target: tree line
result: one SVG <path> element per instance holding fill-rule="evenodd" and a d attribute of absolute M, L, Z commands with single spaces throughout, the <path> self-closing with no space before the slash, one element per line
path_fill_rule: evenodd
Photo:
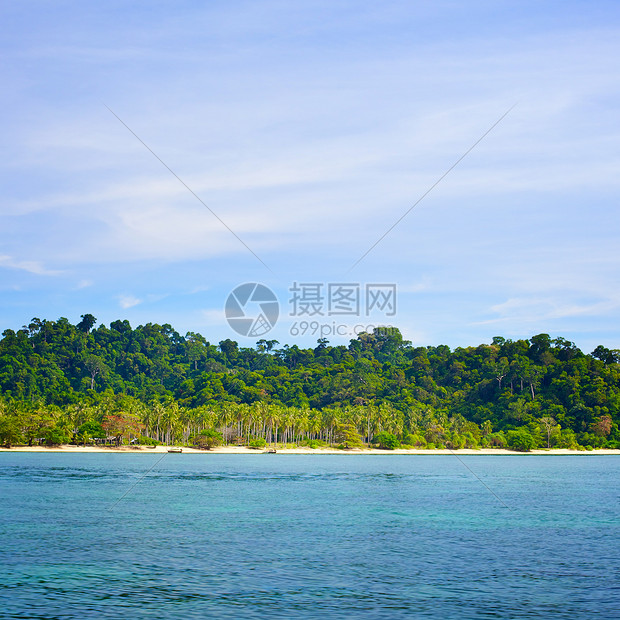
<path fill-rule="evenodd" d="M 600 346 L 586 355 L 570 341 L 543 334 L 515 341 L 496 336 L 491 343 L 451 350 L 447 345 L 417 347 L 404 340 L 398 329 L 379 329 L 360 335 L 345 347 L 320 338 L 314 348 L 283 345 L 274 340 L 259 340 L 254 347 L 242 347 L 230 338 L 213 345 L 198 333 L 179 334 L 169 325 L 146 324 L 133 329 L 127 320 L 96 327 L 96 317 L 86 313 L 75 326 L 64 317 L 52 322 L 36 318 L 19 330 L 5 330 L 0 341 L 0 440 L 3 444 L 84 442 L 101 441 L 210 445 L 218 441 L 258 446 L 268 443 L 304 445 L 447 447 L 507 446 L 525 451 L 535 447 L 620 448 L 618 421 L 620 402 L 620 351 Z"/>

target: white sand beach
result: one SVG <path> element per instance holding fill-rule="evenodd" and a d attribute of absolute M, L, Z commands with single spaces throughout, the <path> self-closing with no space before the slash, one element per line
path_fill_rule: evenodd
<path fill-rule="evenodd" d="M 314 449 L 303 447 L 295 448 L 278 448 L 276 455 L 310 454 L 315 455 L 440 455 L 521 455 L 525 456 L 534 455 L 620 455 L 620 450 L 614 449 L 600 449 L 589 451 L 562 449 L 539 449 L 528 452 L 518 452 L 501 448 L 463 449 L 456 450 L 438 449 L 405 449 L 385 450 L 369 448 L 345 450 L 330 448 L 320 448 Z M 0 452 L 33 452 L 86 453 L 116 453 L 139 454 L 167 453 L 172 446 L 157 446 L 153 448 L 148 448 L 144 446 L 132 446 L 110 447 L 63 445 L 54 447 L 36 446 L 18 446 L 10 448 L 0 447 Z M 265 451 L 236 446 L 223 446 L 205 450 L 183 447 L 182 454 L 260 454 Z"/>

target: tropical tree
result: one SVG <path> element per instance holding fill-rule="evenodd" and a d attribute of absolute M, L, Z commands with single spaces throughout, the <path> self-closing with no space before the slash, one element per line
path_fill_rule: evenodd
<path fill-rule="evenodd" d="M 109 370 L 103 359 L 96 355 L 92 354 L 89 354 L 84 357 L 84 365 L 89 373 L 91 380 L 90 389 L 93 390 L 95 383 L 95 377 L 100 376 L 103 378 L 107 377 Z"/>
<path fill-rule="evenodd" d="M 535 437 L 524 427 L 515 430 L 511 430 L 506 433 L 508 447 L 518 451 L 522 451 L 527 452 L 536 447 L 537 443 Z"/>
<path fill-rule="evenodd" d="M 391 433 L 384 431 L 380 431 L 374 438 L 374 443 L 378 445 L 379 448 L 384 449 L 393 450 L 399 447 L 400 443 L 397 437 Z"/>
<path fill-rule="evenodd" d="M 214 429 L 205 429 L 198 434 L 192 437 L 191 440 L 196 447 L 208 450 L 222 444 L 223 438 L 222 433 L 221 433 Z"/>
<path fill-rule="evenodd" d="M 137 415 L 126 412 L 120 411 L 106 414 L 103 422 L 102 427 L 107 434 L 114 437 L 117 447 L 121 444 L 123 440 L 129 440 L 140 436 L 143 426 Z"/>
<path fill-rule="evenodd" d="M 356 427 L 352 424 L 343 423 L 339 423 L 336 427 L 334 435 L 334 441 L 339 444 L 341 448 L 348 449 L 361 448 L 364 446 L 361 438 L 357 431 Z"/>
<path fill-rule="evenodd" d="M 18 419 L 12 416 L 4 415 L 0 417 L 0 443 L 5 447 L 9 448 L 14 445 L 23 441 L 23 438 Z"/>
<path fill-rule="evenodd" d="M 550 447 L 551 436 L 553 432 L 558 426 L 558 424 L 553 417 L 549 416 L 543 416 L 540 420 L 540 424 L 542 428 L 546 434 L 547 440 L 547 448 L 551 448 Z"/>

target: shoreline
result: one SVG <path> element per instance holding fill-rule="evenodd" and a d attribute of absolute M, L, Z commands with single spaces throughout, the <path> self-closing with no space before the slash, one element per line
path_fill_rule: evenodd
<path fill-rule="evenodd" d="M 620 449 L 597 449 L 589 451 L 562 449 L 538 449 L 527 452 L 521 452 L 500 448 L 462 449 L 457 450 L 439 449 L 405 449 L 385 450 L 370 448 L 343 450 L 331 448 L 320 448 L 314 449 L 302 447 L 298 448 L 277 448 L 277 454 L 292 455 L 403 455 L 517 455 L 525 456 L 532 455 L 547 455 L 551 456 L 568 455 L 620 455 Z M 172 446 L 158 446 L 151 448 L 140 446 L 133 447 L 129 446 L 113 447 L 63 445 L 54 447 L 38 446 L 17 446 L 10 448 L 0 447 L 0 453 L 32 452 L 37 453 L 71 453 L 148 454 L 165 454 Z M 264 449 L 251 449 L 246 447 L 232 446 L 224 446 L 205 450 L 183 447 L 182 454 L 264 454 Z"/>

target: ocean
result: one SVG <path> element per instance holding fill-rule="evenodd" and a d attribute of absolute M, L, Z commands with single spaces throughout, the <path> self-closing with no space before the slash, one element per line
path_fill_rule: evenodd
<path fill-rule="evenodd" d="M 355 455 L 89 454 L 0 452 L 0 617 L 29 619 L 144 618 L 620 618 L 620 456 Z"/>

